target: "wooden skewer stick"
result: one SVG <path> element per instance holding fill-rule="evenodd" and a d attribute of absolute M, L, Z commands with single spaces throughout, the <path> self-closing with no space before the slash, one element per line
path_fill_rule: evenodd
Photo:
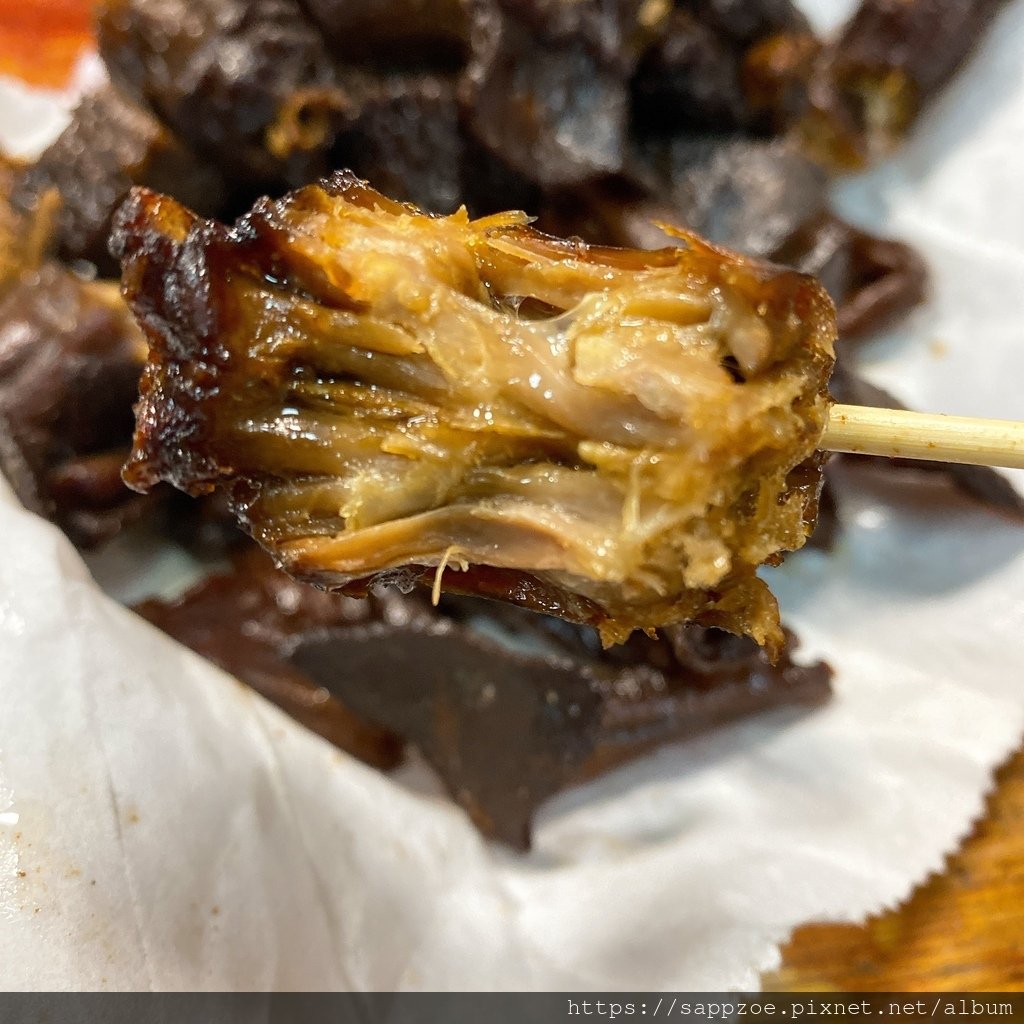
<path fill-rule="evenodd" d="M 1024 422 L 986 419 L 836 404 L 832 406 L 821 444 L 823 450 L 828 451 L 1024 469 Z"/>

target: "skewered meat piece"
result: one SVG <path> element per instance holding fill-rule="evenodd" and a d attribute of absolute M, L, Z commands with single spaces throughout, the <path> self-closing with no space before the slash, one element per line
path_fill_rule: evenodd
<path fill-rule="evenodd" d="M 170 193 L 207 216 L 222 213 L 226 189 L 218 173 L 180 143 L 149 113 L 107 85 L 82 100 L 64 132 L 20 178 L 11 200 L 19 208 L 31 209 L 48 189 L 57 189 L 61 199 L 56 224 L 57 251 L 65 259 L 85 258 L 105 272 L 117 273 L 107 248 L 111 217 L 134 183 Z"/>
<path fill-rule="evenodd" d="M 378 575 L 409 581 L 427 574 L 450 587 L 487 590 L 518 603 L 540 602 L 564 617 L 598 624 L 606 643 L 624 640 L 632 631 L 691 620 L 748 634 L 777 653 L 783 645 L 776 604 L 755 569 L 804 543 L 814 516 L 834 330 L 833 307 L 814 280 L 685 239 L 686 247 L 650 252 L 598 249 L 537 234 L 514 212 L 472 222 L 462 213 L 442 219 L 393 202 L 344 173 L 276 202 L 262 201 L 232 229 L 198 218 L 171 200 L 138 188 L 119 213 L 114 238 L 123 265 L 125 294 L 151 341 L 127 482 L 144 490 L 162 479 L 194 494 L 224 486 L 243 524 L 293 575 L 338 589 Z"/>
<path fill-rule="evenodd" d="M 358 601 L 295 582 L 260 557 L 245 559 L 235 572 L 210 578 L 174 602 L 147 601 L 136 609 L 158 627 L 236 675 L 308 727 L 363 760 L 385 769 L 397 763 L 406 744 L 416 748 L 438 773 L 448 790 L 484 834 L 523 849 L 529 846 L 531 821 L 539 805 L 553 794 L 661 746 L 739 718 L 779 706 L 813 707 L 828 699 L 830 671 L 821 663 L 800 667 L 790 659 L 796 643 L 788 632 L 786 651 L 775 668 L 753 642 L 694 626 L 670 627 L 659 640 L 636 634 L 626 645 L 603 651 L 593 631 L 518 609 L 469 598 L 444 598 L 436 609 L 421 592 L 403 594 L 391 587 Z"/>

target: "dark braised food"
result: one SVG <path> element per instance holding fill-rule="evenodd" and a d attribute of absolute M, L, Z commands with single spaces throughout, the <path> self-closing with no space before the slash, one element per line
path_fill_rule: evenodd
<path fill-rule="evenodd" d="M 801 132 L 809 147 L 824 160 L 842 167 L 858 167 L 891 151 L 905 136 L 926 105 L 957 71 L 1007 0 L 863 0 L 836 40 L 821 53 L 807 86 L 808 105 Z"/>
<path fill-rule="evenodd" d="M 119 213 L 115 233 L 126 297 L 151 341 L 126 481 L 143 490 L 163 479 L 193 494 L 224 486 L 245 528 L 293 575 L 337 588 L 374 576 L 435 569 L 437 586 L 470 567 L 493 567 L 549 592 L 560 615 L 597 624 L 606 642 L 620 642 L 633 631 L 690 620 L 747 634 L 777 653 L 783 645 L 776 604 L 755 569 L 804 543 L 814 518 L 834 330 L 832 304 L 812 279 L 685 239 L 684 247 L 650 252 L 595 248 L 538 234 L 515 212 L 472 221 L 463 213 L 435 218 L 388 200 L 351 176 L 340 175 L 275 202 L 262 202 L 231 229 L 197 218 L 175 202 L 139 188 Z"/>
<path fill-rule="evenodd" d="M 518 174 L 545 187 L 569 185 L 618 170 L 624 161 L 628 111 L 627 77 L 621 64 L 630 62 L 622 32 L 629 32 L 631 13 L 641 6 L 638 0 L 609 4 L 591 0 L 570 4 L 549 3 L 542 0 L 470 0 L 471 55 L 461 88 L 468 120 L 477 138 Z"/>
<path fill-rule="evenodd" d="M 698 2 L 649 4 L 648 9 L 662 12 L 661 19 L 648 19 L 649 45 L 645 48 L 631 86 L 634 119 L 639 134 L 713 131 L 719 134 L 741 131 L 766 132 L 781 131 L 803 105 L 803 81 L 820 46 L 802 13 L 788 0 L 702 1 Z"/>
<path fill-rule="evenodd" d="M 99 49 L 113 83 L 128 96 L 149 107 L 188 146 L 214 163 L 227 176 L 260 187 L 307 181 L 328 170 L 327 155 L 347 106 L 345 94 L 336 81 L 333 62 L 320 32 L 307 20 L 297 0 L 102 0 L 98 16 Z"/>
<path fill-rule="evenodd" d="M 912 248 L 850 226 L 829 209 L 829 177 L 840 167 L 861 165 L 896 143 L 984 32 L 1001 0 L 864 0 L 834 41 L 821 40 L 788 0 L 109 0 L 99 3 L 99 42 L 111 83 L 83 100 L 64 133 L 31 168 L 0 162 L 0 467 L 27 505 L 59 522 L 79 545 L 99 543 L 139 516 L 192 551 L 237 563 L 172 603 L 149 601 L 139 611 L 342 748 L 383 769 L 417 747 L 484 833 L 525 846 L 532 812 L 549 795 L 660 744 L 767 706 L 825 700 L 828 669 L 793 665 L 770 598 L 753 577 L 753 562 L 804 539 L 819 481 L 811 428 L 824 366 L 792 375 L 789 396 L 771 378 L 782 335 L 739 330 L 723 349 L 721 307 L 702 323 L 702 304 L 631 298 L 635 335 L 616 355 L 587 333 L 599 312 L 567 313 L 581 268 L 593 276 L 611 254 L 543 240 L 500 218 L 472 229 L 464 218 L 430 223 L 439 252 L 423 246 L 423 218 L 378 199 L 384 215 L 408 218 L 407 236 L 391 222 L 376 296 L 355 298 L 337 246 L 301 225 L 302 202 L 321 219 L 340 201 L 367 216 L 351 193 L 260 206 L 232 230 L 197 220 L 172 203 L 140 203 L 120 242 L 138 242 L 129 283 L 155 343 L 135 478 L 170 475 L 192 490 L 223 485 L 198 500 L 166 488 L 139 497 L 119 482 L 144 344 L 111 283 L 89 283 L 50 258 L 115 267 L 105 249 L 112 212 L 133 185 L 145 185 L 222 221 L 340 167 L 350 167 L 379 191 L 437 213 L 484 217 L 513 207 L 539 212 L 538 228 L 595 244 L 656 249 L 679 244 L 678 231 L 818 277 L 837 305 L 840 360 L 831 386 L 838 401 L 881 406 L 897 401 L 855 377 L 856 341 L 920 302 L 928 275 Z M 646 330 L 656 323 L 689 339 L 685 371 L 736 414 L 771 396 L 760 434 L 741 437 L 720 489 L 663 443 L 701 402 Z M 355 540 L 358 572 L 375 570 L 370 542 L 388 532 L 395 563 L 422 553 L 386 590 L 358 577 L 345 586 L 364 600 L 323 592 L 278 573 L 237 528 L 229 506 L 279 556 L 306 557 Z M 700 622 L 759 631 L 776 646 L 777 666 L 752 641 L 697 624 L 671 625 L 604 650 L 595 630 L 533 611 L 611 627 L 601 596 L 627 579 L 639 594 L 698 583 L 650 618 L 696 613 Z M 989 468 L 874 460 L 882 472 L 942 475 L 989 507 L 1024 518 L 1024 498 Z M 539 571 L 475 563 L 430 523 L 465 509 L 475 558 L 488 530 L 524 558 L 545 551 L 560 565 Z M 696 248 L 731 279 L 726 294 L 810 296 L 797 277 Z M 450 316 L 452 302 L 489 330 L 427 345 L 393 316 Z M 825 547 L 838 536 L 842 510 L 826 478 L 813 542 Z M 418 310 L 453 237 L 461 256 L 434 312 Z M 520 369 L 490 358 L 489 328 L 513 324 Z M 707 531 L 657 518 L 692 486 L 694 522 L 712 510 Z M 559 346 L 574 330 L 583 340 L 582 381 L 568 380 Z M 382 301 L 394 266 L 414 256 L 417 286 Z M 543 296 L 507 281 L 523 260 L 543 263 Z M 483 274 L 467 244 L 474 231 L 502 245 Z M 712 422 L 705 405 L 700 430 L 736 441 L 733 421 Z M 639 523 L 654 539 L 646 554 L 621 542 Z M 744 493 L 739 482 L 765 470 L 772 484 Z M 577 575 L 565 568 L 601 545 L 614 540 Z M 609 409 L 634 432 L 606 438 Z M 770 509 L 771 538 L 754 535 L 762 503 Z M 435 608 L 422 590 L 441 581 L 445 592 Z M 682 558 L 661 538 L 687 539 Z M 349 577 L 335 562 L 325 582 Z M 605 268 L 629 279 L 634 265 Z"/>
<path fill-rule="evenodd" d="M 333 53 L 344 61 L 371 61 L 392 66 L 411 65 L 418 68 L 456 66 L 464 59 L 468 36 L 468 20 L 464 0 L 362 0 L 356 3 L 351 0 L 302 0 L 304 8 L 321 30 Z"/>
<path fill-rule="evenodd" d="M 408 745 L 419 751 L 484 834 L 523 849 L 529 846 L 532 817 L 546 798 L 651 750 L 744 716 L 781 706 L 813 707 L 828 699 L 830 670 L 820 663 L 804 667 L 792 663 L 793 637 L 787 633 L 785 651 L 775 667 L 752 641 L 698 626 L 670 626 L 657 640 L 636 633 L 625 645 L 604 651 L 590 630 L 516 608 L 468 598 L 444 597 L 435 608 L 424 593 L 381 589 L 362 601 L 323 592 L 290 579 L 263 558 L 249 558 L 232 574 L 212 577 L 174 602 L 147 601 L 136 609 L 157 626 L 234 674 L 331 742 L 379 768 L 395 765 Z"/>
<path fill-rule="evenodd" d="M 815 276 L 826 286 L 837 305 L 837 324 L 843 348 L 888 326 L 921 303 L 927 291 L 927 270 L 921 257 L 909 246 L 894 240 L 876 237 L 843 221 L 830 212 L 825 212 L 807 222 L 774 251 L 773 258 Z"/>
<path fill-rule="evenodd" d="M 27 275 L 34 273 L 49 256 L 57 210 L 61 199 L 54 193 L 45 194 L 29 209 L 20 209 L 11 202 L 12 194 L 25 169 L 19 162 L 9 159 L 0 152 L 0 295 Z"/>
<path fill-rule="evenodd" d="M 466 174 L 470 170 L 453 75 L 427 74 L 364 75 L 346 129 L 338 137 L 332 153 L 335 166 L 354 166 L 382 192 L 434 212 L 445 213 L 453 211 L 466 199 Z"/>
<path fill-rule="evenodd" d="M 128 454 L 132 422 L 131 410 L 145 353 L 145 343 L 112 284 L 86 282 L 50 261 L 0 295 L 0 469 L 9 477 L 24 505 L 57 522 L 78 543 L 88 547 L 110 538 L 152 503 L 129 491 L 120 480 L 121 465 Z"/>
<path fill-rule="evenodd" d="M 979 502 L 993 510 L 1024 522 L 1024 499 L 1006 478 L 988 467 L 971 465 L 933 462 L 918 459 L 896 458 L 885 459 L 851 454 L 844 454 L 835 458 L 844 462 L 870 462 L 876 466 L 885 465 L 890 472 L 901 475 L 918 474 L 943 478 L 960 494 Z M 906 409 L 905 405 L 885 390 L 869 383 L 848 370 L 839 368 L 829 384 L 836 401 L 846 404 L 870 406 L 877 408 Z"/>
<path fill-rule="evenodd" d="M 146 600 L 134 609 L 159 628 L 240 679 L 304 725 L 366 763 L 387 770 L 401 761 L 402 744 L 395 735 L 362 719 L 328 690 L 330 680 L 321 681 L 291 664 L 292 653 L 303 638 L 334 633 L 370 622 L 386 622 L 400 615 L 389 615 L 390 608 L 402 599 L 397 593 L 361 600 L 328 593 L 297 582 L 277 570 L 259 550 L 251 546 L 231 572 L 208 577 L 174 601 Z M 345 672 L 343 660 L 336 669 Z"/>
<path fill-rule="evenodd" d="M 79 545 L 90 546 L 108 539 L 154 503 L 128 490 L 120 480 L 120 467 L 130 448 L 133 404 L 145 355 L 145 342 L 113 282 L 85 281 L 50 258 L 58 194 L 47 192 L 31 210 L 19 211 L 7 200 L 24 169 L 0 158 L 0 468 L 25 506 L 58 523 Z"/>
<path fill-rule="evenodd" d="M 68 259 L 86 258 L 116 276 L 116 267 L 106 249 L 112 215 L 134 184 L 146 185 L 158 190 L 173 189 L 182 201 L 210 216 L 222 211 L 226 191 L 219 174 L 180 142 L 145 109 L 129 101 L 109 85 L 82 99 L 65 131 L 19 179 L 11 195 L 14 206 L 30 211 L 50 189 L 59 197 L 55 231 L 58 253 Z"/>

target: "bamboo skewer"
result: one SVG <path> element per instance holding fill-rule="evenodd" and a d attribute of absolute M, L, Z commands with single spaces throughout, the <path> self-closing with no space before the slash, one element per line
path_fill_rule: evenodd
<path fill-rule="evenodd" d="M 966 417 L 836 404 L 832 406 L 820 447 L 827 451 L 1024 469 L 1024 422 Z"/>

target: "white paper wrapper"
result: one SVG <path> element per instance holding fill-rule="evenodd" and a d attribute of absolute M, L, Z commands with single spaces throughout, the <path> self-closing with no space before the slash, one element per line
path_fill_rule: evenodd
<path fill-rule="evenodd" d="M 663 751 L 553 801 L 540 817 L 534 852 L 525 858 L 482 842 L 460 812 L 440 797 L 411 790 L 339 754 L 223 674 L 160 635 L 100 593 L 75 553 L 54 529 L 23 511 L 0 483 L 0 983 L 9 988 L 716 989 L 756 987 L 759 972 L 778 963 L 778 942 L 807 920 L 854 920 L 904 897 L 951 849 L 979 811 L 993 768 L 1017 743 L 1024 727 L 1024 529 L 968 505 L 935 514 L 920 502 L 890 508 L 858 478 L 846 485 L 847 530 L 834 555 L 802 553 L 772 579 L 809 655 L 824 655 L 837 669 L 833 704 L 807 717 L 769 716 Z M 872 376 L 921 408 L 1022 418 L 1024 275 L 1024 3 L 1008 9 L 986 47 L 895 162 L 843 189 L 847 214 L 920 246 L 934 269 L 933 299 L 906 327 L 868 349 Z M 823 0 L 818 14 L 839 13 Z"/>

